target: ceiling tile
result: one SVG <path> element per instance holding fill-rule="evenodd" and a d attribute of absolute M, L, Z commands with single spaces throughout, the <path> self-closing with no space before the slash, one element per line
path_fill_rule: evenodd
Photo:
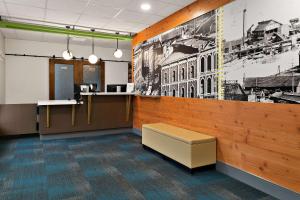
<path fill-rule="evenodd" d="M 143 28 L 148 26 L 144 24 L 142 24 L 134 23 L 118 21 L 119 20 L 114 20 L 112 21 L 108 24 L 104 26 L 104 28 L 109 29 L 123 31 L 135 33 L 137 28 L 139 30 L 145 29 Z"/>
<path fill-rule="evenodd" d="M 123 10 L 115 19 L 121 22 L 123 21 L 125 23 L 142 23 L 142 22 L 145 17 L 144 15 L 143 17 L 143 14 L 136 12 L 131 11 Z"/>
<path fill-rule="evenodd" d="M 124 6 L 125 9 L 130 10 L 137 13 L 144 13 L 151 14 L 155 13 L 154 8 L 153 10 L 153 6 L 155 6 L 158 1 L 152 0 L 147 0 L 146 2 L 150 4 L 151 5 L 151 9 L 148 11 L 144 11 L 140 8 L 141 4 L 145 2 L 145 1 L 141 0 L 132 0 L 130 3 Z"/>
<path fill-rule="evenodd" d="M 129 10 L 136 12 L 148 14 L 157 15 L 163 17 L 165 17 L 179 10 L 183 7 L 178 5 L 165 2 L 156 0 L 147 0 L 146 2 L 150 4 L 151 5 L 151 9 L 148 11 L 144 11 L 139 7 L 146 1 L 142 0 L 132 0 L 131 3 L 125 6 L 126 9 Z"/>
<path fill-rule="evenodd" d="M 138 33 L 149 27 L 150 26 L 145 25 L 143 26 L 138 26 L 130 27 L 131 32 L 136 33 Z"/>
<path fill-rule="evenodd" d="M 82 14 L 96 17 L 101 18 L 108 18 L 106 19 L 112 18 L 117 14 L 121 11 L 119 10 L 121 9 L 109 6 L 105 6 L 97 4 L 94 4 L 90 3 L 86 8 Z"/>
<path fill-rule="evenodd" d="M 197 0 L 161 0 L 159 1 L 165 2 L 171 4 L 179 5 L 182 6 L 186 6 L 196 1 Z"/>
<path fill-rule="evenodd" d="M 11 3 L 23 5 L 28 6 L 43 8 L 46 8 L 46 0 L 5 0 L 6 3 Z"/>
<path fill-rule="evenodd" d="M 152 24 L 162 19 L 161 18 L 161 17 L 156 15 L 152 15 L 147 13 L 141 13 L 133 11 L 127 10 L 123 10 L 116 18 L 116 19 L 125 23 L 131 22 L 132 23 L 147 24 Z"/>
<path fill-rule="evenodd" d="M 120 9 L 123 8 L 132 2 L 134 0 L 91 0 L 91 5 L 105 6 L 109 7 L 118 8 Z"/>
<path fill-rule="evenodd" d="M 45 9 L 37 8 L 38 7 L 27 6 L 15 4 L 6 3 L 6 4 L 8 10 L 8 14 L 13 17 L 28 18 L 37 20 L 41 20 L 45 17 L 44 16 Z"/>
<path fill-rule="evenodd" d="M 82 13 L 82 12 L 85 8 L 87 5 L 89 1 L 87 0 L 48 0 L 47 7 L 49 9 L 62 11 L 76 13 Z"/>
<path fill-rule="evenodd" d="M 45 20 L 48 21 L 60 23 L 68 24 L 72 25 L 76 23 L 80 16 L 80 14 L 73 13 L 69 12 L 60 11 L 47 9 Z"/>
<path fill-rule="evenodd" d="M 173 4 L 168 4 L 165 6 L 163 6 L 157 9 L 157 11 L 155 11 L 156 14 L 161 16 L 166 17 L 174 13 L 182 8 L 181 6 Z"/>
<path fill-rule="evenodd" d="M 110 22 L 110 20 L 105 18 L 99 18 L 91 16 L 85 15 L 81 15 L 79 19 L 76 24 L 77 25 L 90 27 L 99 28 L 104 28 L 102 27 L 106 25 L 106 24 Z"/>

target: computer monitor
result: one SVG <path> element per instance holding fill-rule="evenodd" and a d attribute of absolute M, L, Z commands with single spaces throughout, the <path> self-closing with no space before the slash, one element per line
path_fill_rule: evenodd
<path fill-rule="evenodd" d="M 80 85 L 81 92 L 85 93 L 90 92 L 95 92 L 99 91 L 98 88 L 98 87 L 97 83 L 85 83 Z"/>
<path fill-rule="evenodd" d="M 80 101 L 81 97 L 80 92 L 81 92 L 80 87 L 78 84 L 74 84 L 74 98 L 77 102 Z"/>
<path fill-rule="evenodd" d="M 118 92 L 117 88 L 118 88 L 119 85 L 121 92 L 126 92 L 127 85 L 125 84 L 108 84 L 107 87 L 107 92 Z"/>
<path fill-rule="evenodd" d="M 89 84 L 89 92 L 96 92 L 97 90 L 97 83 L 93 83 Z"/>

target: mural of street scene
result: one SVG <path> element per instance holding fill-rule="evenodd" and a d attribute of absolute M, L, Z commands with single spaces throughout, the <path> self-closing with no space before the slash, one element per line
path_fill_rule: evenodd
<path fill-rule="evenodd" d="M 175 28 L 149 40 L 137 46 L 134 50 L 134 73 L 136 90 L 143 95 L 155 95 L 181 97 L 200 98 L 218 98 L 217 86 L 218 80 L 217 73 L 218 69 L 217 65 L 216 42 L 216 10 L 211 12 L 196 18 Z"/>
<path fill-rule="evenodd" d="M 280 0 L 237 0 L 224 7 L 224 87 L 226 100 L 237 100 L 255 102 L 278 103 L 300 103 L 300 12 L 299 14 L 300 0 L 287 0 L 283 2 Z"/>

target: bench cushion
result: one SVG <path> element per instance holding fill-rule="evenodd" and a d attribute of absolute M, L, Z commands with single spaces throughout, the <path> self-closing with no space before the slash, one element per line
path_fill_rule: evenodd
<path fill-rule="evenodd" d="M 202 134 L 198 132 L 188 130 L 170 125 L 162 123 L 156 123 L 154 124 L 144 124 L 143 127 L 154 131 L 160 134 L 163 134 L 173 138 L 179 140 L 188 144 L 196 144 L 203 143 L 214 142 L 215 141 L 215 137 Z"/>

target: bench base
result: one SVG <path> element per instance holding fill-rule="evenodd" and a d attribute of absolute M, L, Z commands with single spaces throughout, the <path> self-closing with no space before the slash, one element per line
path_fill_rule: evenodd
<path fill-rule="evenodd" d="M 168 162 L 169 162 L 177 167 L 178 167 L 184 170 L 192 175 L 199 172 L 207 171 L 212 170 L 216 170 L 216 164 L 212 164 L 204 166 L 202 166 L 194 168 L 190 168 L 186 166 L 181 163 L 176 161 L 157 151 L 143 144 L 142 145 L 143 149 L 150 152 L 154 153 L 158 155 L 164 160 Z"/>
<path fill-rule="evenodd" d="M 182 164 L 191 169 L 192 169 L 208 165 L 216 164 L 216 142 L 215 140 L 196 142 L 198 143 L 190 143 L 180 140 L 179 139 L 166 134 L 163 134 L 155 130 L 145 127 L 143 127 L 142 134 L 142 144 L 147 146 L 164 155 Z"/>

